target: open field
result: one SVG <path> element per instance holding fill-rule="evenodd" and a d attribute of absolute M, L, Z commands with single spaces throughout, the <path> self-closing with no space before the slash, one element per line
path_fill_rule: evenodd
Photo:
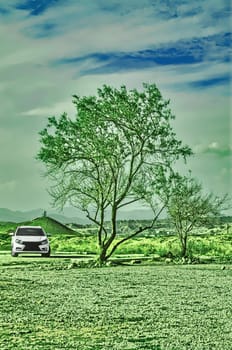
<path fill-rule="evenodd" d="M 121 266 L 98 269 L 87 269 L 83 268 L 68 269 L 71 260 L 67 258 L 56 259 L 21 257 L 14 259 L 6 254 L 0 254 L 0 313 L 0 350 L 65 350 L 134 350 L 138 349 L 157 350 L 232 350 L 232 266 L 227 266 L 223 271 L 220 265 L 144 266 Z"/>

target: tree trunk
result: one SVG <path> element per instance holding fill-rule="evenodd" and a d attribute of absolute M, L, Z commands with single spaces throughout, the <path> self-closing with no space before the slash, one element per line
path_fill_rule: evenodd
<path fill-rule="evenodd" d="M 107 256 L 107 246 L 105 245 L 101 247 L 101 250 L 99 255 L 98 260 L 100 266 L 105 265 L 106 262 L 108 257 Z"/>
<path fill-rule="evenodd" d="M 181 241 L 181 257 L 186 258 L 187 256 L 187 235 L 183 235 L 185 236 L 182 236 Z"/>

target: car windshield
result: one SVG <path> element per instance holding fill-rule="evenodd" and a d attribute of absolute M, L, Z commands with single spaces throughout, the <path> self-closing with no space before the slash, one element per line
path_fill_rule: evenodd
<path fill-rule="evenodd" d="M 18 228 L 17 232 L 16 233 L 17 236 L 43 236 L 45 235 L 42 229 L 40 228 Z"/>

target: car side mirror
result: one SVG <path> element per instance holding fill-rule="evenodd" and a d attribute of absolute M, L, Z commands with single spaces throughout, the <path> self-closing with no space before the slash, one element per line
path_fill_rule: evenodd
<path fill-rule="evenodd" d="M 48 237 L 52 235 L 52 234 L 47 232 L 46 234 Z"/>
<path fill-rule="evenodd" d="M 9 234 L 10 236 L 14 236 L 14 232 L 10 232 Z"/>

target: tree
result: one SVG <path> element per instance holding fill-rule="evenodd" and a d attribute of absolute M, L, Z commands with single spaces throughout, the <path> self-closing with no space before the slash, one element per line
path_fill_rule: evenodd
<path fill-rule="evenodd" d="M 76 117 L 72 119 L 65 113 L 58 118 L 49 116 L 47 127 L 40 132 L 42 145 L 37 157 L 47 166 L 47 175 L 55 182 L 50 191 L 55 206 L 62 207 L 67 203 L 84 211 L 89 219 L 97 225 L 98 229 L 99 259 L 100 263 L 104 263 L 120 244 L 149 228 L 153 226 L 164 206 L 158 208 L 154 196 L 154 188 L 156 188 L 156 175 L 161 165 L 165 168 L 171 168 L 173 163 L 180 158 L 185 158 L 192 153 L 190 148 L 182 145 L 173 131 L 170 122 L 174 117 L 169 108 L 169 101 L 164 100 L 158 88 L 154 85 L 144 84 L 142 93 L 135 89 L 128 91 L 124 85 L 119 89 L 104 85 L 98 92 L 96 96 L 82 96 L 73 95 L 73 102 L 77 111 Z M 154 212 L 153 221 L 147 226 L 141 227 L 136 231 L 116 242 L 117 234 L 117 218 L 118 210 L 135 202 L 151 206 Z M 107 222 L 107 213 L 110 213 L 110 227 Z"/>
<path fill-rule="evenodd" d="M 214 195 L 212 193 L 204 195 L 202 185 L 190 176 L 182 176 L 177 173 L 173 173 L 166 183 L 162 188 L 162 197 L 167 203 L 167 211 L 173 225 L 179 238 L 181 249 L 181 257 L 187 257 L 188 253 L 188 239 L 189 235 L 195 227 L 199 227 L 208 223 L 220 215 L 220 213 L 228 199 L 227 195 L 221 198 Z"/>

